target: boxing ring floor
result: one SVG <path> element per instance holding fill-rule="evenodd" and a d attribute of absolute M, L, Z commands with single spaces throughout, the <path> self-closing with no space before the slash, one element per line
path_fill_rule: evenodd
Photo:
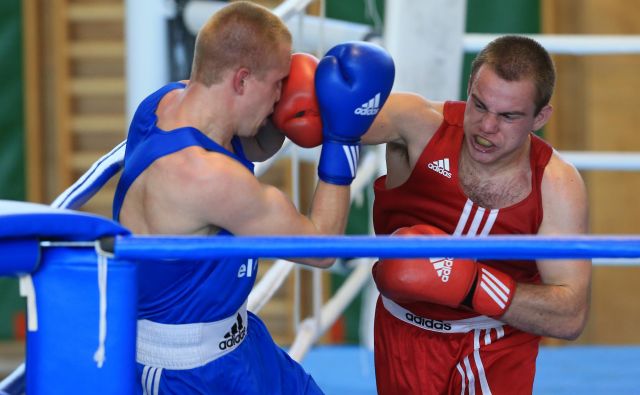
<path fill-rule="evenodd" d="M 538 359 L 534 390 L 534 395 L 591 394 L 612 394 L 623 395 L 640 394 L 640 346 L 576 346 L 541 347 Z M 365 347 L 353 346 L 317 346 L 310 350 L 301 363 L 327 395 L 372 395 L 376 394 L 373 352 Z"/>

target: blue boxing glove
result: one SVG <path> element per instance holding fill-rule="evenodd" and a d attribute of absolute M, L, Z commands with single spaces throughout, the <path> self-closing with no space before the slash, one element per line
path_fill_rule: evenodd
<path fill-rule="evenodd" d="M 318 170 L 319 178 L 325 182 L 340 185 L 349 185 L 355 177 L 356 173 L 361 137 L 367 131 L 390 94 L 394 79 L 395 70 L 392 58 L 384 49 L 376 45 L 364 42 L 347 42 L 336 46 L 329 50 L 319 63 L 315 75 L 315 86 L 323 127 L 323 145 Z"/>

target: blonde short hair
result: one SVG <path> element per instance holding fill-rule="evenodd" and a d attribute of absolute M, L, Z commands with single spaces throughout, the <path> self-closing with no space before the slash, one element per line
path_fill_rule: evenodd
<path fill-rule="evenodd" d="M 265 7 L 246 1 L 238 1 L 229 4 L 213 15 L 200 30 L 196 39 L 195 51 L 191 74 L 191 79 L 207 86 L 220 82 L 225 72 L 238 67 L 246 67 L 260 77 L 276 64 L 280 48 L 284 45 L 290 46 L 292 38 L 290 33 L 283 21 Z"/>

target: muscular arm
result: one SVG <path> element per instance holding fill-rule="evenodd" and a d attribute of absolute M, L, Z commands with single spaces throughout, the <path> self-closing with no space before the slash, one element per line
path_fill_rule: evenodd
<path fill-rule="evenodd" d="M 576 339 L 584 328 L 588 316 L 591 272 L 591 260 L 538 260 L 538 267 L 542 281 L 542 285 L 518 284 L 512 304 L 501 319 L 505 322 L 520 329 L 541 335 L 567 339 Z M 567 234 L 583 234 L 587 232 L 587 198 L 585 188 L 581 178 L 577 171 L 554 154 L 545 172 L 542 184 L 542 193 L 544 217 L 538 234 L 549 236 Z"/>
<path fill-rule="evenodd" d="M 391 95 L 376 119 L 363 138 L 363 144 L 378 144 L 387 143 L 386 150 L 387 176 L 387 187 L 391 188 L 402 184 L 408 177 L 427 144 L 442 122 L 443 103 L 431 102 L 418 95 L 410 93 L 396 93 Z"/>
<path fill-rule="evenodd" d="M 319 180 L 308 216 L 300 214 L 290 200 L 278 189 L 272 186 L 260 183 L 255 177 L 242 166 L 228 158 L 215 154 L 210 154 L 207 159 L 209 171 L 208 180 L 201 182 L 200 201 L 196 215 L 200 215 L 209 223 L 226 229 L 237 235 L 336 235 L 344 232 L 349 208 L 350 194 L 350 187 L 334 185 Z M 314 266 L 327 267 L 333 263 L 333 259 L 315 259 L 295 259 L 296 261 Z"/>
<path fill-rule="evenodd" d="M 362 139 L 362 144 L 372 144 L 393 143 L 408 146 L 419 145 L 420 142 L 428 141 L 435 132 L 442 121 L 442 103 L 431 102 L 416 94 L 403 92 L 391 94 L 372 125 Z"/>

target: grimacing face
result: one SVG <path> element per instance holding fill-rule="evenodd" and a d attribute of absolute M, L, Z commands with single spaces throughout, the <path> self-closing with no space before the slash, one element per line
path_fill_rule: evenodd
<path fill-rule="evenodd" d="M 529 133 L 541 127 L 544 123 L 540 117 L 534 114 L 535 108 L 534 100 L 536 92 L 533 80 L 525 79 L 518 81 L 507 81 L 499 77 L 489 66 L 483 65 L 477 72 L 474 79 L 470 82 L 469 95 L 465 112 L 464 123 L 465 140 L 463 146 L 465 152 L 473 161 L 487 165 L 509 160 L 528 148 Z"/>

